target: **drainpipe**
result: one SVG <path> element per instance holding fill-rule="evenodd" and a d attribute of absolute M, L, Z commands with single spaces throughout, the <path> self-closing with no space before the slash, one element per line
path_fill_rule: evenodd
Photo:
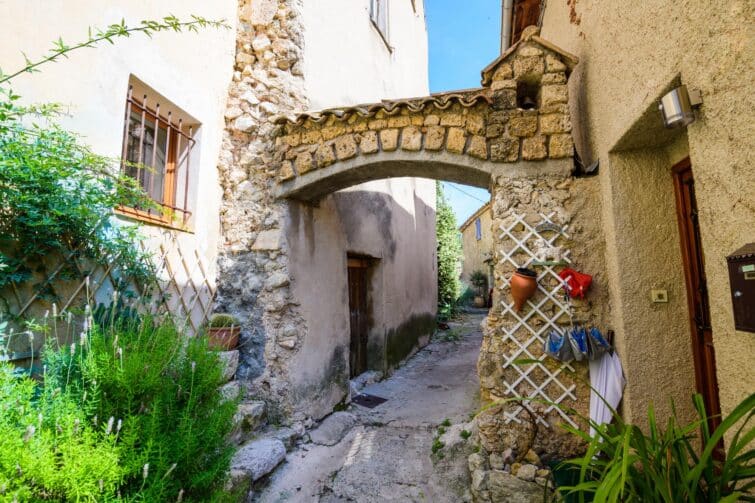
<path fill-rule="evenodd" d="M 513 0 L 502 0 L 501 38 L 501 47 L 500 52 L 503 53 L 509 48 L 509 42 L 511 38 L 512 21 L 513 11 Z"/>

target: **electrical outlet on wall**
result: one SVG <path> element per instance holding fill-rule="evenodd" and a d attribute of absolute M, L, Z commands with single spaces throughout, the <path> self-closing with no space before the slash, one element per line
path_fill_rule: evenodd
<path fill-rule="evenodd" d="M 651 289 L 651 299 L 653 303 L 668 303 L 668 294 L 666 289 Z"/>

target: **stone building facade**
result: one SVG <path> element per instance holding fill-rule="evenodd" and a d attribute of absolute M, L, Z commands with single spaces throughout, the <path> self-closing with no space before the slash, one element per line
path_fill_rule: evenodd
<path fill-rule="evenodd" d="M 458 228 L 461 234 L 463 255 L 462 263 L 461 280 L 466 287 L 476 290 L 470 281 L 471 275 L 477 271 L 483 272 L 488 278 L 488 285 L 493 286 L 493 239 L 492 214 L 489 203 L 485 203 Z M 486 300 L 489 292 L 483 292 Z"/>
<path fill-rule="evenodd" d="M 389 37 L 372 24 L 367 2 L 328 1 L 315 3 L 290 0 L 247 0 L 239 3 L 235 69 L 225 115 L 227 123 L 219 167 L 223 196 L 221 219 L 225 243 L 221 250 L 217 310 L 230 312 L 242 320 L 241 363 L 238 377 L 249 383 L 250 393 L 269 401 L 287 419 L 321 418 L 349 396 L 351 343 L 350 304 L 347 267 L 352 257 L 369 265 L 366 278 L 367 322 L 365 369 L 387 373 L 427 341 L 434 327 L 435 295 L 434 185 L 431 181 L 407 178 L 375 181 L 335 193 L 323 194 L 313 203 L 278 198 L 276 156 L 281 143 L 274 117 L 328 105 L 427 93 L 427 54 L 422 5 L 392 5 L 388 15 Z M 339 75 L 346 68 L 358 69 L 363 71 Z"/>
<path fill-rule="evenodd" d="M 539 271 L 539 290 L 521 314 L 515 311 L 509 293 L 509 279 L 515 268 L 531 265 L 543 241 L 558 249 L 566 262 L 592 273 L 602 282 L 603 264 L 595 178 L 573 178 L 573 168 L 569 98 L 566 82 L 578 59 L 540 37 L 537 27 L 524 30 L 522 39 L 483 71 L 483 86 L 479 89 L 283 116 L 275 120 L 281 127 L 275 154 L 278 168 L 278 196 L 306 201 L 365 180 L 410 174 L 465 183 L 488 188 L 491 194 L 494 276 L 493 306 L 484 324 L 484 336 L 478 364 L 482 397 L 484 401 L 509 403 L 483 411 L 478 420 L 483 447 L 488 454 L 505 450 L 513 437 L 519 440 L 513 456 L 519 461 L 533 448 L 549 458 L 574 454 L 580 446 L 559 427 L 563 423 L 579 425 L 574 416 L 566 412 L 570 407 L 586 414 L 590 392 L 585 382 L 587 364 L 568 364 L 545 358 L 543 351 L 544 336 L 552 327 L 564 327 L 576 320 L 584 324 L 601 324 L 607 307 L 605 287 L 595 287 L 588 300 L 564 302 L 555 266 L 545 265 Z M 546 401 L 562 405 L 541 405 Z"/>

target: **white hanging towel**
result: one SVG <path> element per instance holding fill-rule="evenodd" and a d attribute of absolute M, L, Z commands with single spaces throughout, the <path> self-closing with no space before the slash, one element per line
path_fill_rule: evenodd
<path fill-rule="evenodd" d="M 590 417 L 595 423 L 600 424 L 611 423 L 612 415 L 608 405 L 615 410 L 620 403 L 626 383 L 618 354 L 614 351 L 605 353 L 598 358 L 589 362 L 590 379 L 592 388 L 590 399 Z M 595 430 L 591 426 L 589 435 L 594 436 Z M 599 397 L 602 396 L 604 400 Z"/>

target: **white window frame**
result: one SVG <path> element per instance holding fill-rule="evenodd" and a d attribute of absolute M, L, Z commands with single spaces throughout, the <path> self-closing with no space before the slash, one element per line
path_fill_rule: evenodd
<path fill-rule="evenodd" d="M 373 26 L 377 31 L 389 51 L 394 51 L 389 42 L 389 23 L 390 11 L 388 6 L 389 4 L 389 0 L 370 0 L 370 20 Z"/>

